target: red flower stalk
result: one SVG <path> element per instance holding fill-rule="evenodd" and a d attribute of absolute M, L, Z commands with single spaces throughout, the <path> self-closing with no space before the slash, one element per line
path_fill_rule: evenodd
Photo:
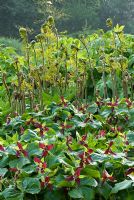
<path fill-rule="evenodd" d="M 102 174 L 102 183 L 103 185 L 105 181 L 110 180 L 108 181 L 114 182 L 115 180 L 115 178 L 113 176 L 109 175 L 107 171 L 105 169 Z"/>
<path fill-rule="evenodd" d="M 4 147 L 1 145 L 0 146 L 0 151 L 5 151 Z"/>
<path fill-rule="evenodd" d="M 75 171 L 74 175 L 72 175 L 67 177 L 66 180 L 70 182 L 71 181 L 75 181 L 79 186 L 80 182 L 80 178 L 79 178 L 82 168 L 78 167 Z"/>
<path fill-rule="evenodd" d="M 17 147 L 18 145 L 19 150 L 16 151 L 16 156 L 19 157 L 20 157 L 21 152 L 25 157 L 28 157 L 28 153 L 25 149 L 24 151 L 22 144 L 19 142 L 17 142 Z"/>
<path fill-rule="evenodd" d="M 45 157 L 48 155 L 48 151 L 52 150 L 54 146 L 53 144 L 48 145 L 42 144 L 44 143 L 39 143 L 39 148 L 43 149 L 43 151 L 42 156 Z"/>

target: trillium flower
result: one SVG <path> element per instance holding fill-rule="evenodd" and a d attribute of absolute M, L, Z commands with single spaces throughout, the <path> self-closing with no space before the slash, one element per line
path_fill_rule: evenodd
<path fill-rule="evenodd" d="M 61 99 L 60 97 L 62 105 L 65 107 L 67 107 L 68 103 L 67 105 L 67 102 L 63 96 L 61 96 Z"/>
<path fill-rule="evenodd" d="M 9 171 L 12 172 L 17 172 L 20 171 L 16 168 L 9 168 Z"/>
<path fill-rule="evenodd" d="M 130 174 L 134 173 L 134 167 L 130 168 L 126 171 L 125 176 L 126 174 L 126 176 Z"/>
<path fill-rule="evenodd" d="M 102 184 L 104 184 L 104 182 L 108 180 L 112 182 L 116 181 L 115 180 L 115 179 L 111 174 L 110 176 L 106 170 L 104 170 L 102 174 Z"/>
<path fill-rule="evenodd" d="M 68 146 L 68 150 L 71 151 L 72 151 L 71 147 L 68 145 L 72 144 L 72 137 L 71 136 L 67 136 L 66 141 L 66 145 Z"/>
<path fill-rule="evenodd" d="M 39 171 L 42 173 L 44 173 L 44 171 L 47 167 L 47 163 L 46 162 L 42 162 L 41 159 L 40 159 L 37 157 L 35 157 L 34 160 L 35 164 L 36 162 L 38 166 L 37 170 L 38 168 L 38 172 Z"/>
<path fill-rule="evenodd" d="M 96 136 L 97 139 L 103 137 L 105 137 L 106 133 L 106 131 L 104 130 L 100 130 L 99 134 Z"/>
<path fill-rule="evenodd" d="M 50 177 L 48 176 L 46 176 L 43 181 L 42 179 L 40 183 L 42 189 L 46 186 L 48 186 L 49 189 L 52 190 L 52 184 L 50 182 Z"/>
<path fill-rule="evenodd" d="M 24 151 L 22 144 L 19 142 L 17 142 L 17 147 L 18 145 L 19 150 L 16 151 L 16 156 L 19 157 L 20 157 L 21 152 L 25 157 L 28 157 L 28 153 L 25 149 Z"/>
<path fill-rule="evenodd" d="M 126 99 L 126 103 L 128 108 L 130 108 L 131 107 L 133 103 L 127 98 Z"/>
<path fill-rule="evenodd" d="M 5 151 L 4 147 L 1 145 L 0 146 L 0 151 Z"/>
<path fill-rule="evenodd" d="M 48 151 L 52 150 L 54 146 L 53 144 L 48 145 L 42 144 L 44 143 L 39 143 L 39 148 L 43 149 L 43 151 L 42 156 L 45 157 L 48 155 Z"/>
<path fill-rule="evenodd" d="M 87 151 L 88 152 L 83 152 L 78 155 L 81 160 L 80 163 L 80 167 L 83 168 L 84 164 L 90 164 L 92 161 L 91 155 L 93 152 L 93 150 L 88 148 Z"/>
<path fill-rule="evenodd" d="M 11 121 L 11 117 L 8 115 L 6 119 L 6 124 L 9 125 Z"/>
<path fill-rule="evenodd" d="M 71 181 L 75 181 L 79 186 L 80 182 L 80 178 L 79 178 L 82 168 L 78 167 L 75 171 L 74 175 L 72 175 L 67 177 L 66 180 L 70 182 Z"/>
<path fill-rule="evenodd" d="M 114 142 L 112 141 L 111 140 L 108 147 L 105 151 L 104 154 L 106 154 L 117 155 L 111 150 L 111 146 L 112 146 Z"/>

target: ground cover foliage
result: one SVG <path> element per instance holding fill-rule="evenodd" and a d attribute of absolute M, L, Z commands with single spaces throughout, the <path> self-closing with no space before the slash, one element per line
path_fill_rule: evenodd
<path fill-rule="evenodd" d="M 133 153 L 134 137 L 134 109 L 131 102 L 126 99 L 118 100 L 116 102 L 102 101 L 89 105 L 83 105 L 77 108 L 72 104 L 62 99 L 59 104 L 53 103 L 46 107 L 44 111 L 40 112 L 32 112 L 19 116 L 15 113 L 16 116 L 8 116 L 6 122 L 0 132 L 0 157 L 1 159 L 0 166 L 1 188 L 0 199 L 19 199 L 17 200 L 26 199 L 56 199 L 83 199 L 87 200 L 100 198 L 105 199 L 133 199 L 134 191 L 133 192 L 134 180 L 134 167 L 133 169 L 134 161 Z"/>
<path fill-rule="evenodd" d="M 118 25 L 114 27 L 111 19 L 107 19 L 106 23 L 110 30 L 105 33 L 102 29 L 91 35 L 81 35 L 77 39 L 65 36 L 65 33 L 58 33 L 53 17 L 49 17 L 45 23 L 41 26 L 41 33 L 36 36 L 34 40 L 29 41 L 28 34 L 28 30 L 24 28 L 20 28 L 20 35 L 22 39 L 23 47 L 21 54 L 11 47 L 0 46 L 0 65 L 1 69 L 0 80 L 0 121 L 0 199 L 10 200 L 53 199 L 81 199 L 85 200 L 104 199 L 118 199 L 131 200 L 134 196 L 133 185 L 134 187 L 134 159 L 133 155 L 134 147 L 134 112 L 133 99 L 134 83 L 133 85 L 134 71 L 133 67 L 134 61 L 134 57 L 133 53 L 134 45 L 134 36 L 123 34 L 124 26 Z"/>

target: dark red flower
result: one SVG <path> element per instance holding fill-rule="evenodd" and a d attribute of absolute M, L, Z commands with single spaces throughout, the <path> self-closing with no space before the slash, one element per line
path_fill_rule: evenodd
<path fill-rule="evenodd" d="M 41 163 L 42 161 L 37 157 L 35 157 L 34 160 L 35 163 Z"/>
<path fill-rule="evenodd" d="M 39 148 L 43 149 L 42 156 L 45 157 L 47 156 L 48 152 L 49 151 L 53 149 L 54 145 L 52 144 L 48 145 L 42 144 L 44 143 L 39 143 Z"/>
<path fill-rule="evenodd" d="M 80 182 L 80 178 L 79 178 L 82 168 L 79 167 L 75 170 L 74 175 L 69 176 L 65 179 L 68 181 L 75 181 L 79 186 Z"/>
<path fill-rule="evenodd" d="M 23 150 L 22 144 L 19 142 L 17 142 L 17 147 L 18 145 L 19 150 Z"/>
<path fill-rule="evenodd" d="M 40 184 L 41 188 L 44 188 L 45 186 L 45 181 L 41 181 Z"/>
<path fill-rule="evenodd" d="M 28 152 L 27 151 L 23 149 L 21 152 L 22 152 L 25 157 L 28 157 Z"/>
<path fill-rule="evenodd" d="M 132 102 L 127 98 L 126 99 L 126 103 L 128 108 L 130 108 L 132 106 Z"/>
<path fill-rule="evenodd" d="M 106 154 L 117 155 L 111 150 L 111 146 L 112 146 L 114 142 L 112 141 L 111 140 L 108 147 L 105 151 L 104 154 Z"/>
<path fill-rule="evenodd" d="M 16 155 L 19 159 L 20 155 L 20 151 L 18 149 L 16 152 Z"/>
<path fill-rule="evenodd" d="M 126 171 L 125 176 L 126 174 L 126 176 L 132 173 L 134 173 L 134 167 L 130 168 Z"/>
<path fill-rule="evenodd" d="M 113 176 L 109 175 L 107 171 L 105 169 L 102 174 L 102 183 L 103 185 L 105 181 L 110 180 L 112 182 L 116 181 L 115 180 L 115 178 Z"/>
<path fill-rule="evenodd" d="M 20 133 L 23 134 L 24 133 L 24 129 L 21 125 L 20 127 Z"/>
<path fill-rule="evenodd" d="M 80 171 L 81 173 L 82 168 L 78 167 L 75 172 L 74 175 L 74 176 L 79 177 L 80 175 Z"/>
<path fill-rule="evenodd" d="M 28 153 L 25 149 L 24 151 L 22 144 L 19 142 L 17 142 L 17 147 L 18 145 L 19 150 L 16 151 L 16 156 L 19 157 L 20 157 L 20 153 L 21 153 L 26 157 L 28 157 Z"/>
<path fill-rule="evenodd" d="M 48 155 L 48 151 L 44 150 L 42 153 L 42 157 L 46 157 Z"/>
<path fill-rule="evenodd" d="M 4 147 L 1 145 L 0 146 L 0 151 L 5 151 Z"/>
<path fill-rule="evenodd" d="M 65 100 L 63 96 L 61 96 L 61 102 L 64 107 L 68 107 L 66 106 L 68 105 L 66 100 Z"/>
<path fill-rule="evenodd" d="M 8 115 L 6 119 L 6 124 L 9 125 L 11 121 L 11 117 Z"/>
<path fill-rule="evenodd" d="M 63 130 L 72 128 L 72 125 L 71 125 L 64 123 L 62 124 L 61 125 L 61 129 Z"/>
<path fill-rule="evenodd" d="M 42 162 L 41 159 L 40 159 L 37 157 L 35 157 L 34 160 L 34 162 L 38 164 L 38 166 L 37 170 L 41 172 L 42 173 L 44 173 L 44 171 L 47 167 L 47 163 L 46 162 Z"/>
<path fill-rule="evenodd" d="M 85 123 L 87 123 L 90 119 L 90 117 L 89 117 L 85 119 L 84 122 Z"/>
<path fill-rule="evenodd" d="M 69 176 L 65 179 L 68 181 L 73 181 L 74 180 L 74 176 L 72 175 L 70 176 Z"/>
<path fill-rule="evenodd" d="M 118 103 L 116 102 L 111 102 L 107 103 L 108 106 L 113 107 L 117 107 L 118 105 Z"/>
<path fill-rule="evenodd" d="M 106 133 L 106 131 L 104 130 L 100 130 L 99 134 L 96 136 L 97 139 L 103 137 L 105 137 Z"/>
<path fill-rule="evenodd" d="M 17 172 L 20 171 L 16 168 L 9 168 L 9 171 L 13 172 Z"/>

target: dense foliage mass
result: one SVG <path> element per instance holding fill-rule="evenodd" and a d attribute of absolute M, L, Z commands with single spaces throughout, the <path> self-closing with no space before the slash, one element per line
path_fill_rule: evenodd
<path fill-rule="evenodd" d="M 133 200 L 134 196 L 133 188 L 134 184 L 134 107 L 133 97 L 134 87 L 134 56 L 133 52 L 134 48 L 134 36 L 124 34 L 124 26 L 117 25 L 114 27 L 110 17 L 106 22 L 107 26 L 110 30 L 107 32 L 100 30 L 90 35 L 80 35 L 77 39 L 65 36 L 65 33 L 58 33 L 53 17 L 49 17 L 46 22 L 42 25 L 40 34 L 36 35 L 34 40 L 29 41 L 29 33 L 28 29 L 20 28 L 20 33 L 23 48 L 21 52 L 11 47 L 0 46 L 0 68 L 1 72 L 0 77 L 0 127 L 0 200 L 21 200 L 46 199 L 65 200 L 76 199 L 87 200 L 110 199 Z"/>
<path fill-rule="evenodd" d="M 6 122 L 0 132 L 0 168 L 1 186 L 0 199 L 12 200 L 35 199 L 53 199 L 57 200 L 74 199 L 82 199 L 87 200 L 100 199 L 113 199 L 132 200 L 134 196 L 133 185 L 134 187 L 134 159 L 133 155 L 134 137 L 134 108 L 131 101 L 127 99 L 116 100 L 116 102 L 104 101 L 100 101 L 93 104 L 87 104 L 77 108 L 62 98 L 59 104 L 52 103 L 41 112 L 36 111 L 19 116 L 14 112 L 15 117 L 8 116 Z"/>
<path fill-rule="evenodd" d="M 118 26 L 113 27 L 111 19 L 107 19 L 107 25 L 111 30 L 105 33 L 102 29 L 91 35 L 86 36 L 82 35 L 77 39 L 69 37 L 57 32 L 53 18 L 49 17 L 47 21 L 41 26 L 41 33 L 34 37 L 36 38 L 29 43 L 28 34 L 28 30 L 24 28 L 20 28 L 20 34 L 23 44 L 23 55 L 19 56 L 13 48 L 6 48 L 1 45 L 1 52 L 0 56 L 1 68 L 1 82 L 4 84 L 1 86 L 3 97 L 4 98 L 6 91 L 11 108 L 21 114 L 26 110 L 29 105 L 31 110 L 38 104 L 41 109 L 44 107 L 44 101 L 48 101 L 49 94 L 57 99 L 57 95 L 66 96 L 71 100 L 78 100 L 96 99 L 101 97 L 105 99 L 109 97 L 114 99 L 120 97 L 133 98 L 134 87 L 133 82 L 134 75 L 133 70 L 134 57 L 133 53 L 134 45 L 134 37 L 131 35 L 125 35 L 123 31 L 125 26 Z"/>

